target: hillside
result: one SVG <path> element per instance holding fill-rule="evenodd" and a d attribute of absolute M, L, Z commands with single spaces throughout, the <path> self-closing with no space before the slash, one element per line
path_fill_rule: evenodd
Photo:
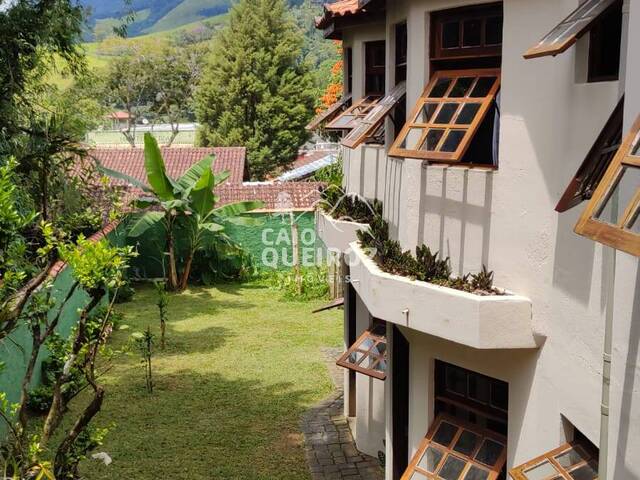
<path fill-rule="evenodd" d="M 199 21 L 216 17 L 227 13 L 234 0 L 131 0 L 130 4 L 126 4 L 124 0 L 109 1 L 99 0 L 80 0 L 81 4 L 87 7 L 89 13 L 88 24 L 90 29 L 86 35 L 86 40 L 100 40 L 110 35 L 114 27 L 122 23 L 122 18 L 133 12 L 136 20 L 128 28 L 128 34 L 132 37 L 171 30 Z M 288 0 L 292 6 L 301 4 L 301 0 Z"/>

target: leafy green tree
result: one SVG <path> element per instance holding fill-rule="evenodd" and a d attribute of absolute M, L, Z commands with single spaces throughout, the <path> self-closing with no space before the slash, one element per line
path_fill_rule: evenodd
<path fill-rule="evenodd" d="M 145 165 L 149 186 L 133 178 L 118 172 L 104 168 L 101 170 L 108 175 L 126 181 L 148 193 L 151 197 L 135 202 L 139 208 L 155 208 L 146 212 L 134 223 L 129 232 L 129 237 L 138 238 L 158 224 L 164 225 L 167 241 L 167 251 L 169 259 L 168 288 L 172 290 L 184 290 L 187 286 L 195 253 L 202 247 L 206 232 L 222 235 L 226 224 L 255 225 L 253 219 L 241 215 L 263 206 L 263 202 L 247 201 L 216 207 L 216 197 L 213 190 L 229 178 L 230 172 L 224 172 L 216 176 L 212 172 L 213 157 L 209 155 L 194 165 L 178 179 L 172 179 L 167 175 L 164 161 L 156 140 L 152 135 L 147 133 L 144 138 L 145 144 Z M 180 279 L 178 277 L 175 249 L 176 237 L 175 231 L 179 220 L 186 227 L 189 242 L 187 257 Z"/>
<path fill-rule="evenodd" d="M 228 24 L 214 39 L 210 56 L 204 70 L 196 100 L 196 111 L 202 127 L 198 138 L 202 144 L 219 146 L 242 145 L 248 148 L 248 168 L 251 178 L 261 179 L 279 167 L 288 165 L 296 156 L 299 148 L 309 137 L 305 127 L 313 114 L 316 95 L 308 65 L 302 61 L 303 36 L 295 24 L 284 0 L 241 0 L 231 10 Z"/>

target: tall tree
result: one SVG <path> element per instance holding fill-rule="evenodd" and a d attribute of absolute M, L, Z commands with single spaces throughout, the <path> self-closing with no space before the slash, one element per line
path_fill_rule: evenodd
<path fill-rule="evenodd" d="M 315 103 L 313 81 L 307 64 L 302 61 L 303 34 L 294 23 L 284 0 L 241 0 L 230 12 L 229 23 L 214 39 L 211 53 L 204 71 L 196 101 L 196 109 L 201 125 L 200 142 L 206 145 L 226 146 L 237 145 L 247 146 L 249 175 L 255 179 L 261 179 L 277 168 L 289 164 L 295 157 L 299 147 L 309 138 L 305 127 L 312 115 Z"/>

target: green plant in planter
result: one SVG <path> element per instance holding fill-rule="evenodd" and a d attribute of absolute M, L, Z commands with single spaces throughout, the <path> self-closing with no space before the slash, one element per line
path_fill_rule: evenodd
<path fill-rule="evenodd" d="M 417 279 L 422 281 L 431 282 L 435 280 L 448 280 L 451 275 L 450 258 L 440 259 L 439 252 L 432 253 L 429 247 L 425 245 L 423 245 L 416 248 L 416 257 L 418 269 Z"/>
<path fill-rule="evenodd" d="M 492 292 L 495 290 L 493 285 L 494 277 L 494 271 L 488 271 L 487 267 L 483 265 L 481 272 L 478 273 L 471 276 L 471 285 L 473 290 L 477 290 L 487 292 Z"/>

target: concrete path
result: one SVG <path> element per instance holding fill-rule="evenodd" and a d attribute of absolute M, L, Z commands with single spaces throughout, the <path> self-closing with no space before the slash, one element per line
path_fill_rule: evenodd
<path fill-rule="evenodd" d="M 301 421 L 301 426 L 305 439 L 305 453 L 313 480 L 384 480 L 384 474 L 378 460 L 357 451 L 347 419 L 343 416 L 343 374 L 341 369 L 335 365 L 335 360 L 340 354 L 339 350 L 325 350 L 329 368 L 336 387 L 336 392 L 329 398 L 319 403 L 304 415 Z"/>

